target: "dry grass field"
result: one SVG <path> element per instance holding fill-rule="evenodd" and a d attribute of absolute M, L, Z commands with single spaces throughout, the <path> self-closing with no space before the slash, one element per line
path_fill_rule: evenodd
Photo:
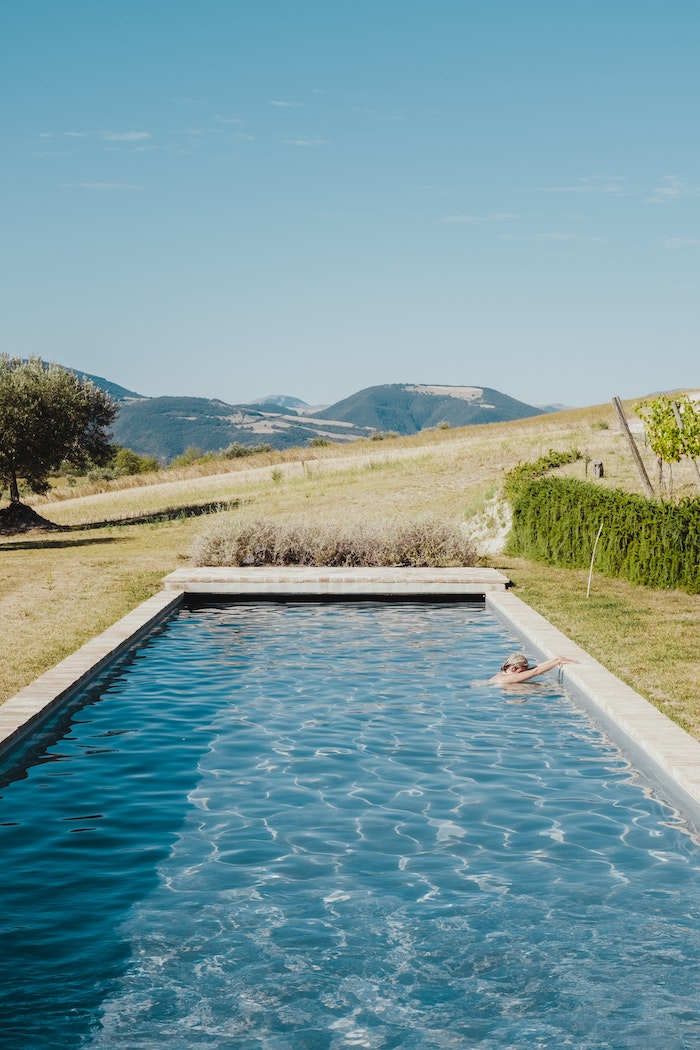
<path fill-rule="evenodd" d="M 603 462 L 605 475 L 595 483 L 642 492 L 636 468 L 611 404 L 513 422 L 457 429 L 439 429 L 410 437 L 263 454 L 246 459 L 212 463 L 101 486 L 56 490 L 50 497 L 33 501 L 36 511 L 65 528 L 58 532 L 0 536 L 0 613 L 3 625 L 0 700 L 4 700 L 159 589 L 163 575 L 189 563 L 194 540 L 224 516 L 245 513 L 313 522 L 358 520 L 385 523 L 429 512 L 470 524 L 481 545 L 482 562 L 507 571 L 521 597 L 623 679 L 700 739 L 700 707 L 695 670 L 699 597 L 644 589 L 594 575 L 590 597 L 586 596 L 587 574 L 537 565 L 500 554 L 499 545 L 507 520 L 498 496 L 507 469 L 553 450 L 579 449 L 583 458 L 561 470 L 564 474 L 593 480 L 593 462 Z M 674 468 L 673 495 L 697 495 L 690 468 Z M 650 478 L 656 486 L 656 463 L 650 451 L 641 447 Z M 631 405 L 626 405 L 628 418 L 635 419 Z"/>

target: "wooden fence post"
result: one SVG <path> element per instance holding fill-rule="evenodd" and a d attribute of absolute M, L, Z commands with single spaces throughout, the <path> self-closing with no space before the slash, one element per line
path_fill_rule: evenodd
<path fill-rule="evenodd" d="M 626 419 L 622 405 L 619 397 L 613 397 L 612 402 L 618 414 L 624 433 L 626 434 L 639 475 L 646 493 L 649 498 L 654 498 L 655 494 L 642 460 L 641 456 Z"/>
<path fill-rule="evenodd" d="M 680 432 L 684 433 L 684 427 L 682 417 L 677 403 L 674 401 L 672 405 L 677 424 Z M 694 468 L 695 474 L 696 485 L 699 491 L 700 489 L 700 470 L 697 461 L 694 457 L 689 457 Z"/>

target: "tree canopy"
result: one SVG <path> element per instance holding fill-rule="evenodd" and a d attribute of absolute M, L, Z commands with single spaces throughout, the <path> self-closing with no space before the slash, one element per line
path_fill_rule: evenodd
<path fill-rule="evenodd" d="M 39 356 L 27 359 L 1 354 L 0 359 L 0 480 L 9 490 L 11 503 L 20 503 L 18 479 L 23 479 L 33 492 L 47 492 L 49 474 L 64 462 L 80 470 L 89 462 L 102 463 L 112 454 L 108 430 L 116 416 L 117 407 L 108 394 L 84 377 L 80 377 L 55 363 L 46 363 Z"/>

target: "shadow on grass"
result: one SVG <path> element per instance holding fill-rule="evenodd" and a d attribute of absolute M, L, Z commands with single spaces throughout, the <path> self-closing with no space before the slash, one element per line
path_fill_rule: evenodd
<path fill-rule="evenodd" d="M 239 499 L 223 503 L 219 501 L 168 508 L 152 514 L 106 519 L 106 520 L 65 527 L 66 531 L 85 531 L 113 527 L 148 524 L 156 524 L 176 520 L 186 520 L 187 518 L 201 516 L 225 510 L 231 510 L 237 508 L 240 504 Z"/>
<path fill-rule="evenodd" d="M 21 535 L 20 530 L 13 532 L 0 528 L 0 536 L 6 537 L 6 542 L 0 542 L 0 550 L 27 549 L 36 549 L 78 546 L 102 543 L 113 543 L 122 537 L 69 538 L 67 534 L 83 533 L 108 528 L 116 528 L 126 526 L 157 524 L 211 514 L 224 510 L 234 509 L 240 505 L 239 499 L 224 503 L 220 501 L 169 508 L 152 514 L 115 518 L 75 525 L 63 526 L 47 522 L 46 526 L 22 530 L 26 536 L 26 531 L 32 531 L 32 539 L 14 540 L 10 537 Z"/>
<path fill-rule="evenodd" d="M 102 537 L 80 538 L 70 538 L 62 532 L 57 534 L 53 531 L 50 535 L 40 538 L 18 540 L 14 542 L 0 542 L 0 551 L 43 549 L 55 549 L 96 545 L 101 544 L 109 544 L 122 541 L 125 537 Z"/>

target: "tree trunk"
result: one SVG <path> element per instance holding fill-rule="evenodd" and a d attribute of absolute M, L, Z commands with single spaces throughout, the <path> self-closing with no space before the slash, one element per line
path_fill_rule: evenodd
<path fill-rule="evenodd" d="M 9 478 L 10 500 L 11 504 L 19 503 L 20 499 L 16 474 L 12 469 Z"/>

